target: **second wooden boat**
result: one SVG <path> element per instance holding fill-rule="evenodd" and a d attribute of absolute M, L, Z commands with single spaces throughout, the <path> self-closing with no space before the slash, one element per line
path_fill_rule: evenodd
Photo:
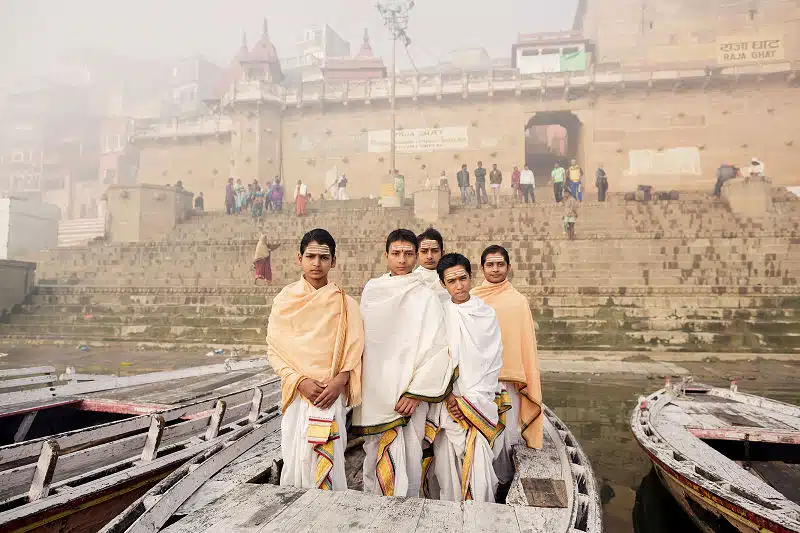
<path fill-rule="evenodd" d="M 697 384 L 688 380 L 678 385 L 670 385 L 640 400 L 631 417 L 631 425 L 634 435 L 651 460 L 662 483 L 701 530 L 707 533 L 731 531 L 793 533 L 800 533 L 800 407 L 740 392 L 734 382 L 730 390 Z"/>

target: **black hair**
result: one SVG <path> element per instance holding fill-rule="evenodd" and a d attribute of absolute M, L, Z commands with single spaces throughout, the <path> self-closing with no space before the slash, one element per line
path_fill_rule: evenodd
<path fill-rule="evenodd" d="M 407 229 L 395 229 L 387 237 L 385 249 L 387 254 L 389 251 L 390 245 L 395 242 L 410 242 L 414 247 L 416 253 L 419 249 L 419 241 L 414 233 Z"/>
<path fill-rule="evenodd" d="M 300 255 L 304 254 L 305 250 L 311 242 L 315 242 L 321 245 L 327 245 L 331 252 L 331 256 L 335 257 L 336 242 L 330 233 L 327 230 L 319 228 L 315 228 L 306 233 L 301 240 L 300 247 Z"/>
<path fill-rule="evenodd" d="M 424 232 L 417 236 L 418 242 L 422 242 L 424 240 L 432 240 L 436 241 L 439 245 L 440 251 L 444 252 L 444 248 L 443 239 L 441 233 L 437 230 L 432 227 L 428 227 Z"/>
<path fill-rule="evenodd" d="M 456 253 L 447 253 L 441 259 L 437 267 L 437 272 L 440 280 L 444 283 L 444 274 L 447 269 L 458 266 L 463 266 L 469 276 L 472 277 L 471 265 L 470 261 L 463 255 Z"/>
<path fill-rule="evenodd" d="M 510 267 L 510 257 L 508 251 L 503 247 L 499 245 L 490 245 L 485 249 L 481 255 L 481 266 L 484 266 L 487 256 L 491 254 L 501 254 L 507 263 Z"/>

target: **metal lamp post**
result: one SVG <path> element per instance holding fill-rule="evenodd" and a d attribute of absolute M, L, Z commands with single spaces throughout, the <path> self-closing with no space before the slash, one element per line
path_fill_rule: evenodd
<path fill-rule="evenodd" d="M 391 33 L 392 37 L 392 52 L 390 76 L 390 96 L 391 118 L 390 141 L 390 173 L 396 168 L 396 104 L 395 100 L 396 90 L 396 49 L 397 41 L 401 40 L 406 48 L 410 43 L 410 39 L 407 34 L 410 10 L 415 6 L 415 0 L 377 0 L 376 7 L 382 18 L 384 24 Z"/>

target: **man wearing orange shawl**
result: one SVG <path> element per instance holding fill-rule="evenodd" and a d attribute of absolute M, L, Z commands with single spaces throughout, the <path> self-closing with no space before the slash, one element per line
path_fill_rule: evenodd
<path fill-rule="evenodd" d="M 361 371 L 364 342 L 363 324 L 358 304 L 334 284 L 328 282 L 328 272 L 335 264 L 335 241 L 325 229 L 315 229 L 305 234 L 301 242 L 298 259 L 303 271 L 302 279 L 285 287 L 274 299 L 268 325 L 267 341 L 269 362 L 281 380 L 281 407 L 283 415 L 281 425 L 281 444 L 284 463 L 280 481 L 281 485 L 328 490 L 347 490 L 344 457 L 346 446 L 346 407 L 358 406 L 361 401 Z"/>
<path fill-rule="evenodd" d="M 506 249 L 497 245 L 491 245 L 481 255 L 481 266 L 486 281 L 471 291 L 495 310 L 500 327 L 503 347 L 502 359 L 503 363 L 498 380 L 505 385 L 510 397 L 512 408 L 507 414 L 507 426 L 503 441 L 503 447 L 494 465 L 500 484 L 507 484 L 513 479 L 514 467 L 511 454 L 512 446 L 524 442 L 530 448 L 540 449 L 542 445 L 543 422 L 541 384 L 534 323 L 528 300 L 511 285 L 507 278 L 511 268 L 509 255 Z"/>

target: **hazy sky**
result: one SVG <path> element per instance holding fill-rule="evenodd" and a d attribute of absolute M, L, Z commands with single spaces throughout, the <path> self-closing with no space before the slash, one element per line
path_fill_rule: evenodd
<path fill-rule="evenodd" d="M 127 57 L 168 61 L 175 58 L 199 53 L 224 66 L 238 49 L 243 31 L 247 32 L 250 46 L 260 37 L 263 17 L 268 18 L 270 35 L 281 57 L 291 55 L 295 42 L 306 27 L 327 23 L 351 43 L 351 52 L 356 53 L 365 27 L 369 29 L 374 52 L 388 59 L 389 39 L 372 0 L 6 0 L 0 0 L 0 74 L 5 80 L 22 78 L 38 70 L 50 70 L 71 52 L 84 48 L 101 50 Z M 417 66 L 434 64 L 454 48 L 477 45 L 485 47 L 492 57 L 509 57 L 511 44 L 519 33 L 563 30 L 571 27 L 577 0 L 418 0 L 411 16 L 409 32 L 412 39 L 411 53 Z M 410 65 L 403 56 L 400 67 L 406 68 Z"/>

